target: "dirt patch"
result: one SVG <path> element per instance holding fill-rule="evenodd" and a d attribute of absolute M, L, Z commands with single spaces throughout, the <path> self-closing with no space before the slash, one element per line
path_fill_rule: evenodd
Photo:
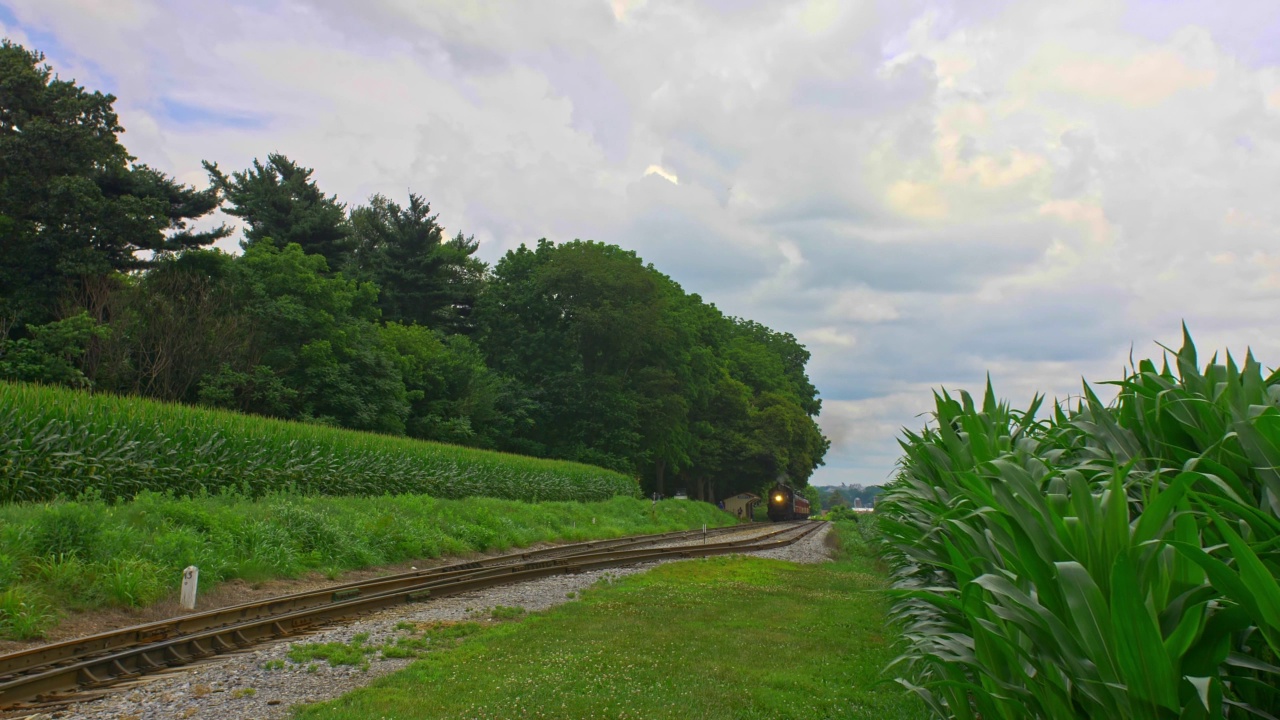
<path fill-rule="evenodd" d="M 289 594 L 321 590 L 333 586 L 427 568 L 484 557 L 489 557 L 517 551 L 513 548 L 505 551 L 405 561 L 401 563 L 346 571 L 335 579 L 314 571 L 298 578 L 249 583 L 242 580 L 230 580 L 210 588 L 202 587 L 198 599 L 196 613 Z M 18 652 L 43 645 L 147 623 L 194 614 L 180 607 L 176 586 L 171 598 L 143 608 L 109 608 L 65 613 L 58 625 L 48 630 L 44 638 L 30 641 L 0 640 L 0 655 Z M 529 551 L 566 543 L 539 543 L 518 551 Z"/>

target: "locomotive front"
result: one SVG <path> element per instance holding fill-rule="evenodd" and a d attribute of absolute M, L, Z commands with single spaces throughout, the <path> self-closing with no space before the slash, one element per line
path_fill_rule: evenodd
<path fill-rule="evenodd" d="M 808 500 L 799 495 L 791 486 L 779 483 L 769 493 L 768 516 L 771 521 L 804 520 L 808 518 L 810 513 L 810 504 Z"/>

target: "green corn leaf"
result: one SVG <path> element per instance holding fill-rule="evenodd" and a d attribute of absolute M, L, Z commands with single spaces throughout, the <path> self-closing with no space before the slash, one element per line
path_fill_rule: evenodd
<path fill-rule="evenodd" d="M 1116 682 L 1121 678 L 1113 659 L 1114 655 L 1111 645 L 1112 631 L 1112 620 L 1105 598 L 1086 569 L 1076 561 L 1055 562 L 1061 588 L 1071 613 L 1070 619 L 1081 644 L 1091 661 L 1098 666 L 1101 679 L 1108 682 Z"/>
<path fill-rule="evenodd" d="M 1190 488 L 1203 477 L 1198 473 L 1183 472 L 1177 475 L 1163 491 L 1159 491 L 1143 510 L 1137 521 L 1133 534 L 1132 541 L 1137 545 L 1154 539 L 1162 530 L 1176 506 Z"/>
<path fill-rule="evenodd" d="M 1199 603 L 1182 609 L 1181 618 L 1174 630 L 1162 643 L 1167 656 L 1171 662 L 1180 664 L 1181 660 L 1203 630 L 1206 620 L 1205 603 Z"/>
<path fill-rule="evenodd" d="M 1177 677 L 1163 643 L 1155 618 L 1147 607 L 1139 584 L 1138 569 L 1129 553 L 1121 553 L 1117 558 L 1111 577 L 1111 607 L 1117 661 L 1130 692 L 1140 701 L 1152 703 L 1174 710 L 1178 710 Z"/>
<path fill-rule="evenodd" d="M 1245 541 L 1225 522 L 1219 514 L 1206 507 L 1206 511 L 1211 517 L 1216 528 L 1229 545 L 1239 570 L 1239 577 L 1249 593 L 1253 595 L 1258 613 L 1257 619 L 1280 632 L 1280 584 Z"/>
<path fill-rule="evenodd" d="M 1276 626 L 1265 618 L 1273 612 L 1270 606 L 1277 598 L 1271 597 L 1266 610 L 1255 595 L 1247 582 L 1229 566 L 1213 557 L 1197 546 L 1175 541 L 1170 543 L 1204 570 L 1211 584 L 1225 596 L 1241 606 L 1248 616 L 1264 626 L 1269 625 L 1273 630 Z M 1279 634 L 1273 632 L 1263 634 L 1275 651 L 1280 652 Z M 1270 582 L 1275 582 L 1273 577 Z"/>

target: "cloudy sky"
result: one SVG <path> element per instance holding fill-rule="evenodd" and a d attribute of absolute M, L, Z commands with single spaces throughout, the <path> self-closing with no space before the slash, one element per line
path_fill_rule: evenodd
<path fill-rule="evenodd" d="M 1252 347 L 1266 367 L 1280 365 L 1280 9 L 1275 0 L 996 1 L 551 0 L 466 3 L 449 0 L 300 0 L 293 2 L 150 0 L 0 0 L 0 34 L 45 52 L 62 77 L 116 94 L 128 149 L 141 160 L 203 187 L 202 158 L 234 171 L 277 151 L 313 168 L 321 188 L 352 204 L 377 191 L 403 201 L 410 189 L 429 198 L 447 228 L 476 235 L 489 262 L 524 241 L 594 239 L 626 246 L 723 310 L 797 335 L 814 354 L 809 370 L 825 399 L 821 423 L 834 445 L 816 484 L 879 483 L 892 472 L 899 428 L 921 426 L 935 387 L 979 389 L 989 371 L 1000 395 L 1024 406 L 1036 389 L 1060 397 L 1078 393 L 1081 379 L 1116 379 L 1130 354 L 1149 358 L 1177 340 L 1184 319 L 1204 350 Z"/>

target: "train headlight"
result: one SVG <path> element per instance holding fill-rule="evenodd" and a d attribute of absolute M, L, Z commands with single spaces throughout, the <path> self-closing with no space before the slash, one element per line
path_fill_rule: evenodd
<path fill-rule="evenodd" d="M 784 496 L 781 494 L 776 494 L 774 497 L 775 502 L 780 503 L 784 502 Z"/>

